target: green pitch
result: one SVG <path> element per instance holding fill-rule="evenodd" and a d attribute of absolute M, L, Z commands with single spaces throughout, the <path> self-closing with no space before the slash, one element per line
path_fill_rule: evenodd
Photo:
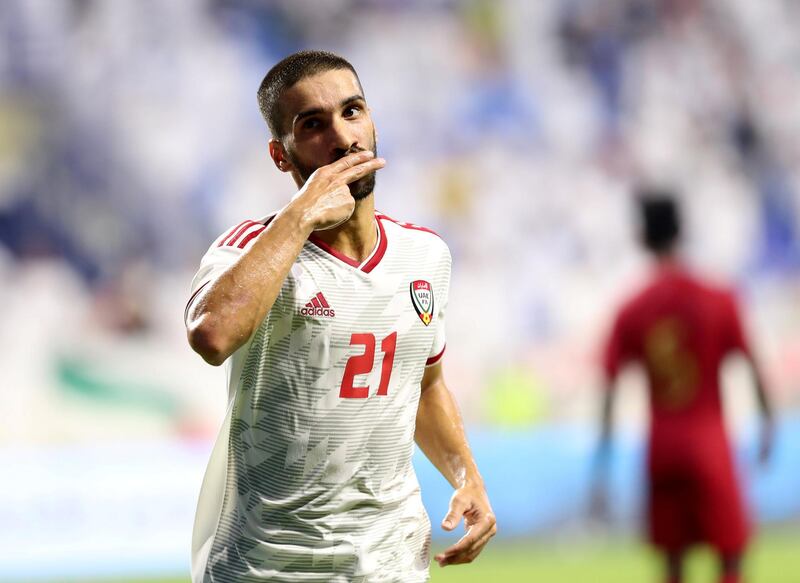
<path fill-rule="evenodd" d="M 489 549 L 473 565 L 441 568 L 434 564 L 431 569 L 431 583 L 527 582 L 536 583 L 662 583 L 659 560 L 650 549 L 640 544 L 616 541 L 605 544 L 583 544 L 509 543 Z M 752 549 L 746 563 L 745 578 L 746 583 L 800 583 L 800 532 L 792 534 L 773 534 L 762 537 Z M 687 563 L 687 583 L 717 583 L 717 565 L 710 551 L 699 550 L 691 554 Z"/>
<path fill-rule="evenodd" d="M 603 583 L 660 583 L 659 566 L 653 554 L 645 546 L 615 540 L 602 544 L 560 542 L 550 543 L 538 540 L 533 542 L 493 542 L 474 564 L 441 568 L 434 563 L 431 568 L 431 583 L 496 583 L 501 582 L 518 583 L 578 583 L 582 582 Z M 800 583 L 800 528 L 793 531 L 780 531 L 762 535 L 753 547 L 746 564 L 746 583 Z M 689 558 L 687 583 L 716 583 L 716 566 L 710 553 L 698 551 Z M 153 580 L 104 581 L 101 583 L 188 583 L 188 577 Z"/>

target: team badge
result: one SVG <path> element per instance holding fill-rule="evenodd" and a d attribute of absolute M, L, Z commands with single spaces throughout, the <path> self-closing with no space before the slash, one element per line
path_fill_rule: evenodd
<path fill-rule="evenodd" d="M 410 292 L 412 303 L 417 313 L 424 325 L 428 326 L 432 320 L 432 316 L 434 305 L 434 299 L 432 287 L 429 282 L 422 280 L 416 280 L 411 282 L 410 287 Z"/>

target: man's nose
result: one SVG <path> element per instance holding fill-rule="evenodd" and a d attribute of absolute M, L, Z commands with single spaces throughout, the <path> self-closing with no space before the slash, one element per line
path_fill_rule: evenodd
<path fill-rule="evenodd" d="M 354 133 L 345 120 L 341 119 L 335 119 L 330 127 L 331 140 L 330 145 L 331 151 L 335 159 L 338 159 L 350 152 L 359 150 L 358 145 L 358 140 Z"/>

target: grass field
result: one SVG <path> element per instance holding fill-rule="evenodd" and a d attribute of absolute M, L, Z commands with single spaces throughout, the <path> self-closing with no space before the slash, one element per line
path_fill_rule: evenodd
<path fill-rule="evenodd" d="M 660 583 L 658 563 L 649 550 L 641 545 L 617 540 L 601 544 L 596 543 L 575 545 L 548 543 L 538 540 L 534 542 L 513 542 L 493 543 L 473 565 L 440 568 L 434 563 L 431 568 L 431 583 L 497 583 L 501 582 L 564 583 Z M 762 535 L 752 549 L 746 565 L 746 583 L 800 583 L 800 531 L 774 531 Z M 716 566 L 710 553 L 700 550 L 689 558 L 687 583 L 716 583 Z M 188 578 L 169 578 L 165 579 L 94 581 L 90 583 L 188 583 Z"/>

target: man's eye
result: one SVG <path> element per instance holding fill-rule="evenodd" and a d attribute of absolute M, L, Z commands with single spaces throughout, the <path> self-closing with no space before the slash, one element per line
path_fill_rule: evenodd
<path fill-rule="evenodd" d="M 352 117 L 356 115 L 361 111 L 360 107 L 356 106 L 348 106 L 344 111 L 344 116 L 347 117 Z"/>
<path fill-rule="evenodd" d="M 304 121 L 302 125 L 303 129 L 313 129 L 319 126 L 319 120 L 312 118 Z"/>

